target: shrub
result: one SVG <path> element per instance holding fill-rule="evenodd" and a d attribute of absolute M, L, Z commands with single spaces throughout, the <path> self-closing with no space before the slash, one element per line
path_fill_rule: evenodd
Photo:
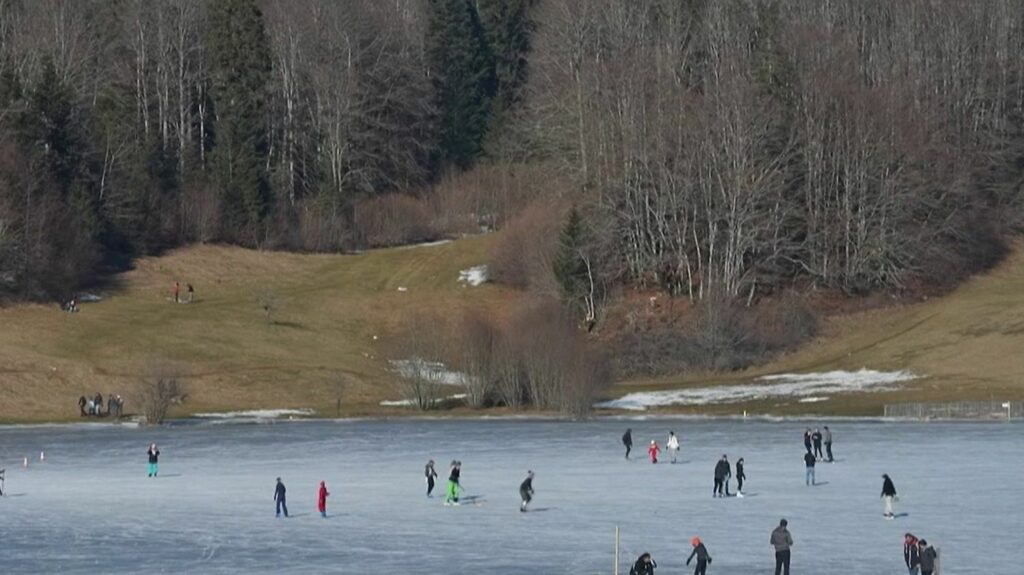
<path fill-rule="evenodd" d="M 363 247 L 386 247 L 433 240 L 439 236 L 433 224 L 433 213 L 426 203 L 414 197 L 398 194 L 390 194 L 358 202 L 355 207 L 353 235 L 356 245 Z"/>
<path fill-rule="evenodd" d="M 158 425 L 164 422 L 168 412 L 172 406 L 183 402 L 186 398 L 185 385 L 186 371 L 183 366 L 176 363 L 160 359 L 153 359 L 145 366 L 141 380 L 137 386 L 134 400 L 139 405 L 148 425 Z"/>

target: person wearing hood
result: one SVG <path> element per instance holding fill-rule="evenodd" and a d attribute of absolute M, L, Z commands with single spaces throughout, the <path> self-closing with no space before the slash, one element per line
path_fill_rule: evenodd
<path fill-rule="evenodd" d="M 622 442 L 625 448 L 625 459 L 629 460 L 629 457 L 633 444 L 631 432 L 631 428 L 627 428 L 625 432 L 622 437 Z"/>
<path fill-rule="evenodd" d="M 921 539 L 919 543 L 920 551 L 920 563 L 921 575 L 933 575 L 935 571 L 938 557 L 937 551 L 933 547 L 928 544 L 926 540 Z"/>
<path fill-rule="evenodd" d="M 897 492 L 891 479 L 887 474 L 883 474 L 883 484 L 881 493 L 881 497 L 884 501 L 885 509 L 883 514 L 887 519 L 891 519 L 895 518 L 894 509 L 894 501 L 897 496 Z"/>
<path fill-rule="evenodd" d="M 630 571 L 630 575 L 654 575 L 654 571 L 657 567 L 656 563 L 653 559 L 650 553 L 646 552 L 641 554 L 636 561 Z"/>
<path fill-rule="evenodd" d="M 919 575 L 920 565 L 920 557 L 919 542 L 915 535 L 906 532 L 905 536 L 903 549 L 905 562 L 909 575 Z"/>
<path fill-rule="evenodd" d="M 323 518 L 327 518 L 327 498 L 330 494 L 326 487 L 325 481 L 321 481 L 319 485 L 317 500 L 318 502 L 318 510 Z"/>
<path fill-rule="evenodd" d="M 685 563 L 688 567 L 692 559 L 696 556 L 697 562 L 695 569 L 694 575 L 705 575 L 707 567 L 712 561 L 712 559 L 703 543 L 699 537 L 696 536 L 691 539 L 691 544 L 693 548 L 691 554 Z"/>
<path fill-rule="evenodd" d="M 672 456 L 672 460 L 671 463 L 675 464 L 677 461 L 677 457 L 680 447 L 679 439 L 674 433 L 674 431 L 670 431 L 669 436 L 667 440 L 666 447 L 670 452 Z"/>

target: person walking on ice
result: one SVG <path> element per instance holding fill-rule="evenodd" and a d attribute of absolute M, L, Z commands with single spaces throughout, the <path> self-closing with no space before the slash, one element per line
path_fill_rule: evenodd
<path fill-rule="evenodd" d="M 714 484 L 713 497 L 724 497 L 723 488 L 727 479 L 726 479 L 730 471 L 729 465 L 727 461 L 726 455 L 723 454 L 722 458 L 717 462 L 714 471 Z"/>
<path fill-rule="evenodd" d="M 653 559 L 650 553 L 646 552 L 640 555 L 630 570 L 629 575 L 654 575 L 654 571 L 657 567 L 656 563 Z"/>
<path fill-rule="evenodd" d="M 691 539 L 691 544 L 693 548 L 691 554 L 687 560 L 686 563 L 687 567 L 695 556 L 697 560 L 694 575 L 706 575 L 707 566 L 712 562 L 712 559 L 703 543 L 699 537 L 696 536 Z"/>
<path fill-rule="evenodd" d="M 650 445 L 648 451 L 652 464 L 657 464 L 658 462 L 657 456 L 660 451 L 660 449 L 655 440 L 652 440 Z"/>
<path fill-rule="evenodd" d="M 772 531 L 770 539 L 770 544 L 774 547 L 775 551 L 776 566 L 774 571 L 775 575 L 790 575 L 791 548 L 794 544 L 790 533 L 788 530 L 788 524 L 787 520 L 783 518 L 780 522 L 779 526 Z"/>
<path fill-rule="evenodd" d="M 461 472 L 461 462 L 454 460 L 451 463 L 444 505 L 459 505 L 460 478 Z"/>
<path fill-rule="evenodd" d="M 812 434 L 812 438 L 814 449 L 814 455 L 819 461 L 824 460 L 824 456 L 822 452 L 822 442 L 823 436 L 819 429 L 816 428 Z"/>
<path fill-rule="evenodd" d="M 534 493 L 532 482 L 534 477 L 534 473 L 531 469 L 527 474 L 527 476 L 520 486 L 519 491 L 522 502 L 520 508 L 521 512 L 527 512 L 527 506 L 530 502 Z"/>
<path fill-rule="evenodd" d="M 806 469 L 805 474 L 805 485 L 809 486 L 816 485 L 815 469 L 816 459 L 812 453 L 809 452 L 804 455 Z"/>
<path fill-rule="evenodd" d="M 429 460 L 425 467 L 425 478 L 427 486 L 426 494 L 428 498 L 432 497 L 432 492 L 435 487 L 435 480 L 437 476 L 434 460 Z"/>
<path fill-rule="evenodd" d="M 740 498 L 744 498 L 742 491 L 743 483 L 746 478 L 744 468 L 744 460 L 742 457 L 737 460 L 736 467 L 736 477 L 738 481 L 737 493 L 736 496 Z"/>
<path fill-rule="evenodd" d="M 938 563 L 938 554 L 935 548 L 929 545 L 926 540 L 921 539 L 919 543 L 920 551 L 920 559 L 921 575 L 932 575 L 936 572 L 936 568 Z"/>
<path fill-rule="evenodd" d="M 322 518 L 327 518 L 327 499 L 330 494 L 327 489 L 325 481 L 321 481 L 319 485 L 317 497 L 317 502 L 318 510 Z"/>
<path fill-rule="evenodd" d="M 812 453 L 812 433 L 810 428 L 806 428 L 803 439 L 805 448 L 808 453 Z"/>
<path fill-rule="evenodd" d="M 891 479 L 887 474 L 883 474 L 883 484 L 881 493 L 881 497 L 884 501 L 884 511 L 883 516 L 888 519 L 895 519 L 894 508 L 894 502 L 897 496 L 897 491 Z"/>
<path fill-rule="evenodd" d="M 629 456 L 633 445 L 631 432 L 631 428 L 627 428 L 625 432 L 622 437 L 622 442 L 625 448 L 625 459 L 629 460 Z"/>
<path fill-rule="evenodd" d="M 832 433 L 828 426 L 824 426 L 823 438 L 828 459 L 829 463 L 834 463 L 834 460 L 832 452 L 832 444 L 833 440 Z"/>
<path fill-rule="evenodd" d="M 670 431 L 668 441 L 667 439 L 666 448 L 670 451 L 672 458 L 671 463 L 675 464 L 677 462 L 677 458 L 678 452 L 680 448 L 680 444 L 678 438 L 674 433 L 674 431 Z"/>
<path fill-rule="evenodd" d="M 147 452 L 148 458 L 148 477 L 157 477 L 158 469 L 158 460 L 160 452 L 155 443 L 152 443 Z"/>
<path fill-rule="evenodd" d="M 288 511 L 286 503 L 286 488 L 280 477 L 277 477 L 274 498 L 276 505 L 276 517 L 280 517 L 283 510 L 284 517 L 288 518 Z"/>
<path fill-rule="evenodd" d="M 903 550 L 905 563 L 909 575 L 919 575 L 920 565 L 921 562 L 920 557 L 919 542 L 915 535 L 909 533 L 905 533 Z"/>

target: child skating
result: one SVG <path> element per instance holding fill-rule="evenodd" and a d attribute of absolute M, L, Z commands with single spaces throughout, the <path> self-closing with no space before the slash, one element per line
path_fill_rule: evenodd
<path fill-rule="evenodd" d="M 157 477 L 158 469 L 158 460 L 160 452 L 155 443 L 152 443 L 147 452 L 148 458 L 148 476 L 152 478 Z"/>
<path fill-rule="evenodd" d="M 318 510 L 322 518 L 327 518 L 327 498 L 330 494 L 326 488 L 325 481 L 321 481 L 319 486 L 317 499 L 318 503 Z"/>
<path fill-rule="evenodd" d="M 690 563 L 696 556 L 697 562 L 695 568 L 694 575 L 706 575 L 707 566 L 713 561 L 701 539 L 695 536 L 691 539 L 691 543 L 693 550 L 685 563 L 688 567 Z"/>
<path fill-rule="evenodd" d="M 520 485 L 519 491 L 522 502 L 520 508 L 521 512 L 527 512 L 527 506 L 530 502 L 534 493 L 532 483 L 535 473 L 529 470 L 526 478 Z"/>
<path fill-rule="evenodd" d="M 658 462 L 657 456 L 660 451 L 660 449 L 655 440 L 652 440 L 648 449 L 648 451 L 652 464 L 657 464 Z"/>

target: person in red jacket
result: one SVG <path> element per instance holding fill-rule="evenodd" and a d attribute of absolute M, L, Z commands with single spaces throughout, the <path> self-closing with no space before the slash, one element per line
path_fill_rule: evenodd
<path fill-rule="evenodd" d="M 650 456 L 652 464 L 657 464 L 657 456 L 660 451 L 660 449 L 657 444 L 655 440 L 652 440 L 649 449 L 648 447 L 648 452 Z"/>
<path fill-rule="evenodd" d="M 326 505 L 327 497 L 330 495 L 327 489 L 324 481 L 321 481 L 318 492 L 318 509 L 322 517 L 326 518 Z"/>

